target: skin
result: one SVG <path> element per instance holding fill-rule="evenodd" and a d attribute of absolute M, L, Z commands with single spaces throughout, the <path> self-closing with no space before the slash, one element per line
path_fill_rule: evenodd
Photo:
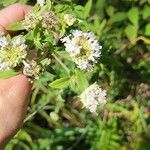
<path fill-rule="evenodd" d="M 9 141 L 17 132 L 21 127 L 26 114 L 28 104 L 29 100 L 30 90 L 31 92 L 31 86 L 27 78 L 23 75 L 19 75 L 9 79 L 1 80 L 0 81 L 0 150 L 4 148 L 4 147 Z M 6 29 L 6 27 L 10 24 L 23 20 L 26 13 L 30 12 L 31 7 L 27 5 L 18 4 L 14 4 L 2 10 L 0 10 L 0 31 L 9 34 L 9 33 Z"/>

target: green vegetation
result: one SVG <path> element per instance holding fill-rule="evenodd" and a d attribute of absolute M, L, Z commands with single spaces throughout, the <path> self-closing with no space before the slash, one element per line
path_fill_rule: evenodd
<path fill-rule="evenodd" d="M 26 117 L 24 126 L 8 145 L 6 150 L 76 150 L 150 150 L 150 64 L 150 0 L 144 0 L 82 0 L 67 0 L 61 1 L 57 0 L 53 0 L 57 5 L 56 9 L 59 11 L 62 9 L 72 9 L 79 18 L 88 20 L 83 25 L 83 29 L 93 31 L 103 46 L 102 53 L 102 57 L 99 61 L 94 72 L 83 74 L 77 73 L 79 89 L 73 88 L 72 89 L 66 88 L 64 90 L 59 89 L 68 86 L 68 77 L 61 79 L 61 81 L 57 81 L 49 86 L 45 83 L 53 81 L 53 79 L 59 77 L 53 74 L 47 73 L 39 80 L 34 83 L 33 89 L 27 117 Z M 98 116 L 94 116 L 87 110 L 82 108 L 81 102 L 79 101 L 77 93 L 81 93 L 79 88 L 83 89 L 88 84 L 86 78 L 90 84 L 97 81 L 101 87 L 107 90 L 107 104 L 99 109 Z M 0 8 L 19 1 L 15 0 L 3 0 L 0 4 Z M 63 69 L 57 67 L 55 71 L 60 76 L 65 73 Z M 35 3 L 31 0 L 20 0 L 20 2 L 31 4 Z M 67 56 L 60 52 L 58 55 L 63 58 Z M 58 88 L 58 90 L 54 90 L 50 87 Z"/>

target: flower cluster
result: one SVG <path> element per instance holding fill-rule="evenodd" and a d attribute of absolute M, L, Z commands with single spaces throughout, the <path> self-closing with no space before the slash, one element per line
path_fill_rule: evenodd
<path fill-rule="evenodd" d="M 65 49 L 70 55 L 73 58 L 74 62 L 78 65 L 76 66 L 82 70 L 91 70 L 93 68 L 93 64 L 96 63 L 98 58 L 100 57 L 101 51 L 100 51 L 102 47 L 98 42 L 96 39 L 95 35 L 91 32 L 88 33 L 80 31 L 81 30 L 74 30 L 73 33 L 62 39 L 61 40 L 64 44 L 65 45 Z"/>
<path fill-rule="evenodd" d="M 45 12 L 43 12 L 42 15 L 42 22 L 41 23 L 43 28 L 48 29 L 57 29 L 59 25 L 60 21 L 59 23 L 59 17 L 57 15 L 56 16 L 54 12 L 50 11 L 49 12 L 47 11 Z"/>
<path fill-rule="evenodd" d="M 81 95 L 80 97 L 84 107 L 88 108 L 91 111 L 89 112 L 96 113 L 97 107 L 97 106 L 103 104 L 101 105 L 106 104 L 106 91 L 101 89 L 97 83 L 95 83 L 93 84 L 86 89 Z"/>
<path fill-rule="evenodd" d="M 26 30 L 29 31 L 35 29 L 37 26 L 43 29 L 51 32 L 51 31 L 55 33 L 55 32 L 59 33 L 62 28 L 64 28 L 64 24 L 68 26 L 72 26 L 76 21 L 77 20 L 75 16 L 71 14 L 65 14 L 61 15 L 63 16 L 62 18 L 60 14 L 55 14 L 54 11 L 50 10 L 42 10 L 42 6 L 46 3 L 44 0 L 38 0 L 37 2 L 41 7 L 40 6 L 37 10 L 33 10 L 28 13 L 25 17 L 25 18 L 22 22 L 23 25 Z"/>
<path fill-rule="evenodd" d="M 40 22 L 42 19 L 42 17 L 31 11 L 32 12 L 30 12 L 25 16 L 25 20 L 22 21 L 22 23 L 24 27 L 27 31 L 34 29 Z"/>
<path fill-rule="evenodd" d="M 32 60 L 30 61 L 25 62 L 27 61 L 23 61 L 23 66 L 24 64 L 23 70 L 23 74 L 29 77 L 30 78 L 38 79 L 39 77 L 39 75 L 42 69 L 40 65 L 38 65 L 36 61 Z"/>
<path fill-rule="evenodd" d="M 59 18 L 54 12 L 50 11 L 45 11 L 38 13 L 37 13 L 33 11 L 29 12 L 25 17 L 25 21 L 24 19 L 22 23 L 24 27 L 27 31 L 34 29 L 38 24 L 40 26 L 38 27 L 43 27 L 43 28 L 48 30 L 51 29 L 58 29 L 60 22 L 59 23 Z"/>
<path fill-rule="evenodd" d="M 65 14 L 64 17 L 64 21 L 68 26 L 72 26 L 76 21 L 77 19 L 71 14 Z"/>
<path fill-rule="evenodd" d="M 27 54 L 27 46 L 23 37 L 21 36 L 14 37 L 12 40 L 10 40 L 2 34 L 0 36 L 0 71 L 4 71 L 8 70 L 13 69 L 16 67 L 23 66 L 23 73 L 27 76 L 31 78 L 37 79 L 41 70 L 41 68 L 34 60 L 28 61 Z"/>
<path fill-rule="evenodd" d="M 24 38 L 23 40 L 22 36 L 19 36 L 11 40 L 13 41 L 9 42 L 7 38 L 2 35 L 0 38 L 0 70 L 8 70 L 18 66 L 22 61 L 23 60 L 25 59 L 27 55 L 27 50 L 26 52 L 27 46 L 25 43 Z"/>
<path fill-rule="evenodd" d="M 80 26 L 80 21 L 73 15 L 66 12 L 55 12 L 55 8 L 49 6 L 50 1 L 41 0 L 37 0 L 37 4 L 33 10 L 26 15 L 24 20 L 21 22 L 24 27 L 27 31 L 27 35 L 23 37 L 24 36 L 18 36 L 11 38 L 8 36 L 0 35 L 0 71 L 3 71 L 12 69 L 16 70 L 20 70 L 30 79 L 38 79 L 41 72 L 50 70 L 54 71 L 56 67 L 56 73 L 57 71 L 58 62 L 67 72 L 70 76 L 69 80 L 70 78 L 69 84 L 71 84 L 72 80 L 76 80 L 77 75 L 74 71 L 71 71 L 65 63 L 66 61 L 63 62 L 59 56 L 55 56 L 60 49 L 65 48 L 65 50 L 70 56 L 79 69 L 86 71 L 92 71 L 94 67 L 101 55 L 101 51 L 102 47 L 99 43 L 94 33 L 90 32 L 84 32 L 77 28 Z M 92 112 L 96 113 L 97 107 L 98 105 L 106 103 L 106 91 L 101 89 L 97 83 L 94 84 L 88 87 L 80 96 L 83 106 L 87 108 Z M 25 41 L 30 44 L 32 49 L 29 52 Z M 60 84 L 63 84 L 63 80 L 61 80 Z M 72 77 L 76 76 L 74 79 L 70 79 Z M 59 80 L 58 81 L 53 83 L 56 84 Z M 69 33 L 69 35 L 66 34 Z M 49 65 L 52 64 L 52 66 Z"/>

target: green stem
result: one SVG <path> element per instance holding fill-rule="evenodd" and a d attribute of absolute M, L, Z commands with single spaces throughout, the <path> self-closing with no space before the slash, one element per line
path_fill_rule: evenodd
<path fill-rule="evenodd" d="M 65 64 L 61 61 L 59 57 L 57 57 L 53 52 L 52 55 L 59 64 L 65 69 L 68 74 L 69 74 L 70 71 L 69 70 Z"/>

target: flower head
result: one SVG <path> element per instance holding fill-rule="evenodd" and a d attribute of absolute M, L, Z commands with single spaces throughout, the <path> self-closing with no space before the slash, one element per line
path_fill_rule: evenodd
<path fill-rule="evenodd" d="M 98 105 L 105 104 L 106 102 L 106 91 L 101 89 L 97 83 L 95 83 L 90 86 L 82 93 L 80 97 L 84 107 L 88 108 L 90 111 L 91 112 L 92 112 L 96 113 L 97 107 Z"/>
<path fill-rule="evenodd" d="M 58 27 L 59 23 L 59 19 L 57 15 L 55 15 L 55 13 L 51 11 L 45 11 L 47 12 L 43 12 L 42 15 L 42 22 L 41 23 L 43 28 L 48 29 L 56 29 Z"/>
<path fill-rule="evenodd" d="M 27 61 L 23 61 L 23 66 L 24 64 L 23 70 L 23 74 L 30 78 L 38 79 L 39 77 L 39 75 L 42 69 L 40 65 L 38 65 L 36 61 L 33 60 L 29 61 L 25 62 Z"/>
<path fill-rule="evenodd" d="M 38 3 L 41 7 L 44 6 L 45 2 L 45 0 L 37 0 L 37 5 Z"/>
<path fill-rule="evenodd" d="M 76 18 L 71 14 L 65 14 L 64 17 L 64 22 L 69 26 L 71 26 L 76 22 Z"/>
<path fill-rule="evenodd" d="M 68 36 L 60 40 L 64 43 L 65 49 L 70 55 L 73 59 L 77 65 L 81 70 L 91 70 L 93 68 L 93 64 L 96 63 L 98 58 L 100 57 L 101 51 L 100 51 L 102 47 L 98 42 L 96 39 L 95 35 L 91 32 L 88 33 L 80 31 L 81 30 L 74 30 L 73 33 Z"/>
<path fill-rule="evenodd" d="M 29 12 L 25 17 L 25 20 L 23 22 L 24 27 L 26 30 L 30 30 L 34 29 L 38 24 L 40 26 L 38 27 L 43 27 L 45 29 L 57 29 L 59 25 L 59 19 L 57 15 L 56 15 L 51 11 L 46 11 L 38 13 L 33 12 Z"/>
<path fill-rule="evenodd" d="M 42 17 L 41 16 L 36 14 L 37 13 L 30 11 L 32 12 L 30 12 L 25 16 L 25 20 L 23 20 L 23 25 L 26 30 L 31 30 L 35 28 L 40 22 L 42 19 Z"/>
<path fill-rule="evenodd" d="M 26 47 L 25 42 L 23 38 L 21 37 L 23 36 L 18 36 L 11 40 L 13 41 L 8 42 L 7 39 L 6 40 L 4 36 L 3 38 L 4 39 L 3 43 L 3 45 L 1 41 L 0 52 L 0 70 L 7 70 L 12 69 L 21 63 L 23 59 L 25 59 L 27 55 L 27 50 L 26 52 L 27 46 Z M 3 37 L 0 37 L 1 38 Z"/>

